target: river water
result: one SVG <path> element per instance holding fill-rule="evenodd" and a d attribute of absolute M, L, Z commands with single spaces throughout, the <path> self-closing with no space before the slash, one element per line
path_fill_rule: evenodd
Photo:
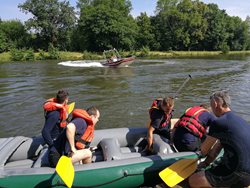
<path fill-rule="evenodd" d="M 100 109 L 101 115 L 100 120 L 96 128 L 99 129 L 121 127 L 145 127 L 148 120 L 148 110 L 154 98 L 174 95 L 178 89 L 187 78 L 189 74 L 193 76 L 181 91 L 175 103 L 175 112 L 174 117 L 178 118 L 182 114 L 184 110 L 192 105 L 209 102 L 209 96 L 214 92 L 220 90 L 228 90 L 232 98 L 232 110 L 250 122 L 250 102 L 249 98 L 250 88 L 250 57 L 239 58 L 216 59 L 186 59 L 136 60 L 133 64 L 128 67 L 113 68 L 103 67 L 97 62 L 86 62 L 82 61 L 74 62 L 38 62 L 30 63 L 26 62 L 22 63 L 0 63 L 0 137 L 5 137 L 21 135 L 28 136 L 34 136 L 39 134 L 44 124 L 44 115 L 42 107 L 44 101 L 49 98 L 54 97 L 58 90 L 62 88 L 68 90 L 70 97 L 70 101 L 76 101 L 76 108 L 86 108 L 92 105 L 96 106 Z"/>

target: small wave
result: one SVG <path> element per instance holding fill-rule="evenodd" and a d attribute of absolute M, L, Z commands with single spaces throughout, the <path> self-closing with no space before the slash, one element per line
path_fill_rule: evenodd
<path fill-rule="evenodd" d="M 67 61 L 58 63 L 60 65 L 72 67 L 104 67 L 100 62 L 92 61 Z"/>

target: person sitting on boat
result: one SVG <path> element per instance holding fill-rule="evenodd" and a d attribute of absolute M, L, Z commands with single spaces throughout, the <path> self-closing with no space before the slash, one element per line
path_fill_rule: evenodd
<path fill-rule="evenodd" d="M 231 111 L 230 106 L 231 101 L 229 94 L 225 91 L 219 91 L 211 95 L 210 100 L 210 104 L 213 112 L 218 118 L 214 120 L 209 128 L 208 136 L 209 135 L 218 139 L 219 139 L 219 144 L 217 147 L 213 147 L 211 151 L 218 150 L 213 153 L 219 153 L 220 149 L 224 148 L 224 153 L 220 162 L 208 169 L 198 172 L 194 173 L 189 179 L 189 185 L 192 187 L 246 187 L 250 185 L 250 142 L 250 125 L 243 119 Z M 214 159 L 218 156 L 214 155 Z"/>
<path fill-rule="evenodd" d="M 173 131 L 173 141 L 174 145 L 179 152 L 184 151 L 198 151 L 202 142 L 206 137 L 207 129 L 215 118 L 213 114 L 208 111 L 208 106 L 204 104 L 203 104 L 199 106 L 194 106 L 187 109 L 184 114 L 180 117 L 179 121 L 175 124 Z"/>
<path fill-rule="evenodd" d="M 46 143 L 49 147 L 49 162 L 51 167 L 55 167 L 61 155 L 60 150 L 61 152 L 61 145 L 58 140 L 60 134 L 66 126 L 67 125 L 67 121 L 66 121 L 68 117 L 67 110 L 68 97 L 69 95 L 67 91 L 63 90 L 59 90 L 55 98 L 48 99 L 44 104 L 43 106 L 45 114 L 45 122 L 44 126 L 42 130 L 42 135 Z"/>
<path fill-rule="evenodd" d="M 110 58 L 112 62 L 117 62 L 118 60 L 117 56 L 115 55 L 114 55 Z"/>
<path fill-rule="evenodd" d="M 94 128 L 96 124 L 99 120 L 100 114 L 99 110 L 95 107 L 91 106 L 93 107 L 88 108 L 86 111 L 82 109 L 75 109 L 72 113 L 72 120 L 67 126 L 66 131 L 66 135 L 67 139 L 65 147 L 65 153 L 72 158 L 72 163 L 81 162 L 84 164 L 91 163 L 92 155 L 92 153 L 89 147 L 91 142 L 94 137 Z"/>
<path fill-rule="evenodd" d="M 168 97 L 164 98 L 159 98 L 153 101 L 153 102 L 149 111 L 150 121 L 148 128 L 147 142 L 148 142 L 146 149 L 146 151 L 148 154 L 152 153 L 153 138 L 153 134 L 157 134 L 161 136 L 167 143 L 170 138 L 171 120 L 171 119 L 173 115 L 174 99 L 171 97 Z"/>

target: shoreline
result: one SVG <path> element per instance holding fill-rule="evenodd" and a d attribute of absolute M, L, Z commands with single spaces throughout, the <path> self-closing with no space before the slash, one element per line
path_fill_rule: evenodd
<path fill-rule="evenodd" d="M 130 55 L 135 55 L 137 59 L 153 59 L 158 58 L 156 59 L 181 58 L 216 58 L 237 56 L 242 57 L 246 56 L 250 56 L 250 50 L 248 51 L 230 51 L 226 54 L 224 54 L 220 51 L 151 51 L 143 52 L 145 51 L 124 52 L 120 52 L 121 56 L 124 57 Z M 103 59 L 103 57 L 102 53 L 82 52 L 84 53 L 78 52 L 67 52 L 59 51 L 59 60 L 65 61 L 70 60 L 99 60 Z M 21 61 L 15 61 L 11 60 L 11 57 L 10 52 L 2 52 L 4 53 L 0 53 L 0 61 L 1 63 L 6 62 L 19 62 Z M 29 61 L 31 62 L 39 60 L 52 60 L 50 59 L 39 59 L 39 53 L 37 52 L 35 53 L 34 54 L 35 60 L 31 60 Z M 30 60 L 27 60 L 26 61 L 22 61 L 22 62 L 26 62 Z M 46 51 L 44 55 L 48 54 Z"/>

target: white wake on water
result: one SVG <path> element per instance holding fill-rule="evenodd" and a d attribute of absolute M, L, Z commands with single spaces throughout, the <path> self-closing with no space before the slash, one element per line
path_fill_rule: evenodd
<path fill-rule="evenodd" d="M 72 67 L 104 67 L 100 62 L 94 61 L 82 61 L 78 60 L 80 61 L 66 61 L 58 63 L 60 65 Z"/>

